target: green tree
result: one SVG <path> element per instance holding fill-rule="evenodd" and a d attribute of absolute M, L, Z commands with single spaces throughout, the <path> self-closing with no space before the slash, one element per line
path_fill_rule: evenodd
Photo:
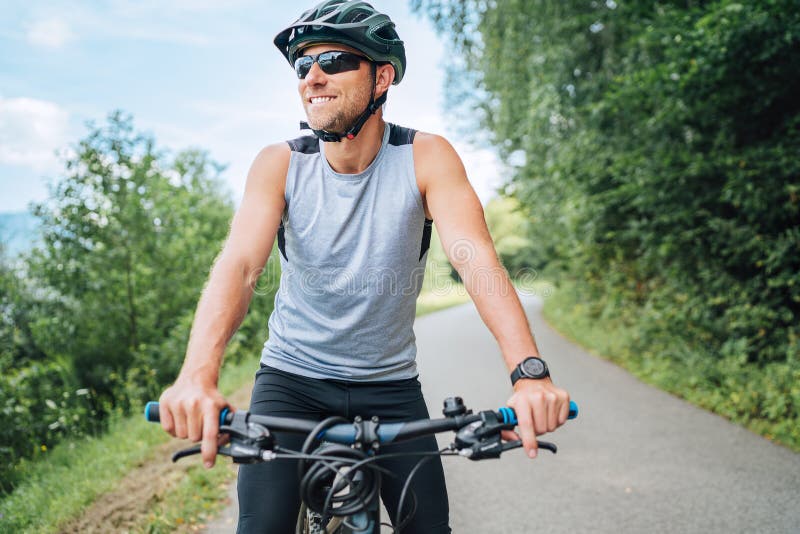
<path fill-rule="evenodd" d="M 428 14 L 453 45 L 448 82 L 454 116 L 474 118 L 505 159 L 525 155 L 505 190 L 536 216 L 529 238 L 550 255 L 549 267 L 560 266 L 560 277 L 573 280 L 598 316 L 617 316 L 636 325 L 639 370 L 683 393 L 706 389 L 704 399 L 725 414 L 743 421 L 770 420 L 782 438 L 799 443 L 800 398 L 793 383 L 800 377 L 800 292 L 797 281 L 800 277 L 800 162 L 800 105 L 796 95 L 800 90 L 800 11 L 792 0 L 615 2 L 611 0 L 591 2 L 532 0 L 414 0 L 411 4 Z"/>
<path fill-rule="evenodd" d="M 154 139 L 135 132 L 131 118 L 116 111 L 103 126 L 90 125 L 90 133 L 75 146 L 65 163 L 66 173 L 51 185 L 49 199 L 33 208 L 41 223 L 42 244 L 14 268 L 0 256 L 0 490 L 11 491 L 20 475 L 15 467 L 20 459 L 43 454 L 66 435 L 75 436 L 101 431 L 109 411 L 140 410 L 143 401 L 156 398 L 164 387 L 175 378 L 184 355 L 195 308 L 203 284 L 228 229 L 233 208 L 217 177 L 222 169 L 199 150 L 183 151 L 174 156 L 156 149 Z M 279 274 L 275 259 L 261 278 L 243 326 L 231 342 L 230 352 L 255 354 L 263 342 Z"/>
<path fill-rule="evenodd" d="M 227 231 L 232 208 L 217 179 L 221 168 L 200 151 L 185 151 L 171 159 L 156 149 L 154 139 L 135 132 L 130 118 L 117 111 L 100 127 L 92 126 L 89 135 L 79 142 L 66 164 L 67 174 L 52 185 L 49 199 L 33 209 L 40 219 L 43 245 L 32 254 L 29 272 L 54 295 L 51 305 L 58 311 L 41 318 L 37 327 L 38 337 L 49 352 L 72 361 L 79 383 L 91 388 L 113 403 L 123 398 L 113 390 L 127 382 L 125 374 L 136 368 L 154 385 L 165 381 L 151 378 L 156 374 L 173 377 L 183 354 L 159 353 L 160 346 L 193 309 L 213 259 Z"/>

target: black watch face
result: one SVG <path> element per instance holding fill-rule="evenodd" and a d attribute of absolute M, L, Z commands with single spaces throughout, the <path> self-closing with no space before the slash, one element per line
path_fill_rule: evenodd
<path fill-rule="evenodd" d="M 540 359 L 531 358 L 526 360 L 522 363 L 522 367 L 525 373 L 530 376 L 537 377 L 542 377 L 545 372 L 545 368 L 544 364 Z"/>

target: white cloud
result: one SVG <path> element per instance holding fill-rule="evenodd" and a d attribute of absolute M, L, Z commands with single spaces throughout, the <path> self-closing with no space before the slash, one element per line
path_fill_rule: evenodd
<path fill-rule="evenodd" d="M 55 152 L 69 141 L 69 113 L 52 102 L 23 97 L 6 99 L 0 96 L 0 163 L 29 167 L 38 172 L 56 169 L 59 165 Z"/>
<path fill-rule="evenodd" d="M 73 33 L 63 20 L 49 18 L 36 21 L 29 26 L 27 32 L 27 38 L 29 42 L 35 45 L 53 48 L 60 48 L 74 37 Z"/>

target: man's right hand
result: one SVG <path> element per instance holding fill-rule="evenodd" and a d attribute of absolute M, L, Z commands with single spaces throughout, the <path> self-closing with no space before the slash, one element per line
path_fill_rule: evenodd
<path fill-rule="evenodd" d="M 209 468 L 214 465 L 217 451 L 219 444 L 219 415 L 224 408 L 229 407 L 228 403 L 218 390 L 216 384 L 199 381 L 179 376 L 175 383 L 163 392 L 159 400 L 159 414 L 162 428 L 173 436 L 197 442 L 202 440 L 201 447 L 201 453 L 205 467 Z"/>

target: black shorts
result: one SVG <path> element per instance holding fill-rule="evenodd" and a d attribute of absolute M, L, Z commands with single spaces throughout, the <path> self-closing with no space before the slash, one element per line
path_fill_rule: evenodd
<path fill-rule="evenodd" d="M 356 416 L 367 418 L 378 416 L 382 422 L 398 422 L 429 417 L 417 378 L 369 383 L 313 379 L 262 366 L 257 373 L 251 399 L 250 412 L 257 414 L 294 417 L 318 421 L 335 414 L 351 420 Z M 279 460 L 240 466 L 238 482 L 239 514 L 237 533 L 292 534 L 294 530 L 300 503 L 297 463 L 293 460 Z M 417 509 L 411 522 L 402 533 L 449 533 L 449 507 L 441 460 L 436 456 L 419 469 L 410 485 L 416 496 Z M 386 476 L 382 478 L 381 497 L 393 523 L 395 518 L 401 490 L 408 474 L 421 458 L 412 456 L 379 461 L 380 465 L 395 473 L 397 477 Z M 438 450 L 435 437 L 429 436 L 382 447 L 381 453 Z M 302 447 L 305 435 L 276 433 L 277 440 L 283 447 L 298 450 Z"/>

